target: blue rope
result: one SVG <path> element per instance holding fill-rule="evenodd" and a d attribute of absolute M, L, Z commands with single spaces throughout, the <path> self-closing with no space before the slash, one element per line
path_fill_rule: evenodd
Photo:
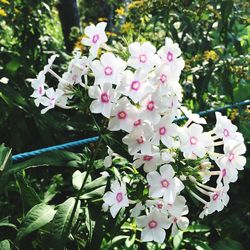
<path fill-rule="evenodd" d="M 90 143 L 92 142 L 96 142 L 99 138 L 99 136 L 94 136 L 96 137 L 93 137 L 76 141 L 66 143 L 58 145 L 48 147 L 28 152 L 26 152 L 15 155 L 12 156 L 12 160 L 15 162 L 21 160 L 22 160 L 38 155 L 42 154 L 42 153 L 65 149 Z M 250 104 L 250 100 L 247 100 L 240 102 L 229 105 L 215 109 L 204 111 L 197 113 L 201 116 L 204 116 L 210 114 L 210 113 L 214 113 L 218 111 L 222 111 L 229 108 L 237 108 L 241 106 Z M 181 117 L 175 120 L 175 122 L 180 121 L 187 119 L 185 116 L 181 116 Z"/>
<path fill-rule="evenodd" d="M 12 159 L 14 162 L 19 160 L 23 160 L 29 158 L 33 156 L 39 155 L 43 153 L 48 152 L 59 150 L 61 150 L 69 148 L 86 144 L 97 141 L 99 138 L 99 136 L 94 136 L 96 137 L 86 138 L 88 139 L 83 139 L 76 141 L 66 143 L 58 145 L 48 147 L 32 151 L 28 152 L 26 152 L 15 155 L 12 156 Z"/>

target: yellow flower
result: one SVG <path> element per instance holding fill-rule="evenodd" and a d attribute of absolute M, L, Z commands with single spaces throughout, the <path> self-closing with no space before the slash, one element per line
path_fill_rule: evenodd
<path fill-rule="evenodd" d="M 238 115 L 238 110 L 237 109 L 233 109 L 230 115 L 230 118 L 232 121 L 235 120 Z"/>
<path fill-rule="evenodd" d="M 134 24 L 130 22 L 126 22 L 121 26 L 121 30 L 124 34 L 125 33 L 129 31 L 134 29 Z"/>
<path fill-rule="evenodd" d="M 122 7 L 119 8 L 114 11 L 119 15 L 122 16 L 126 15 L 125 14 L 125 9 Z"/>
<path fill-rule="evenodd" d="M 107 31 L 106 34 L 108 36 L 113 36 L 114 37 L 118 35 L 116 33 Z"/>
<path fill-rule="evenodd" d="M 216 52 L 212 50 L 208 51 L 206 51 L 204 52 L 204 56 L 205 60 L 209 61 L 207 60 L 211 59 L 212 61 L 216 61 L 218 58 L 218 56 Z"/>
<path fill-rule="evenodd" d="M 128 5 L 128 9 L 138 8 L 144 4 L 143 0 L 136 0 L 138 1 L 134 1 Z"/>
<path fill-rule="evenodd" d="M 11 3 L 7 0 L 0 0 L 0 2 L 8 5 Z"/>
<path fill-rule="evenodd" d="M 109 20 L 105 17 L 102 17 L 98 18 L 99 23 L 100 22 L 107 21 Z"/>
<path fill-rule="evenodd" d="M 4 9 L 0 8 L 0 16 L 7 16 L 7 14 Z"/>

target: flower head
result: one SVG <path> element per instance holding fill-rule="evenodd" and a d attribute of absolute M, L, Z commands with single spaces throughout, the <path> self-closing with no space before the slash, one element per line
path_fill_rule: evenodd
<path fill-rule="evenodd" d="M 171 165 L 167 164 L 160 167 L 160 175 L 157 171 L 153 171 L 147 174 L 147 179 L 149 186 L 149 196 L 153 198 L 158 198 L 163 197 L 163 200 L 167 202 L 168 203 L 173 203 L 176 197 L 176 196 L 184 187 L 183 183 L 176 177 L 174 177 L 174 171 Z"/>
<path fill-rule="evenodd" d="M 96 26 L 92 24 L 91 25 L 86 27 L 84 31 L 84 32 L 87 37 L 82 39 L 82 44 L 87 46 L 91 46 L 90 50 L 90 54 L 94 57 L 96 57 L 99 49 L 101 45 L 105 44 L 107 41 L 108 40 L 106 35 L 105 33 L 105 29 L 107 25 L 107 23 L 105 22 L 101 22 L 96 25 Z"/>
<path fill-rule="evenodd" d="M 126 188 L 126 184 L 123 182 L 119 183 L 119 181 L 114 181 L 111 185 L 111 190 L 104 194 L 103 200 L 105 205 L 110 207 L 110 212 L 113 218 L 115 218 L 117 214 L 122 207 L 127 207 L 129 206 L 129 202 L 127 196 Z"/>
<path fill-rule="evenodd" d="M 138 226 L 143 228 L 141 236 L 141 240 L 144 242 L 149 241 L 154 241 L 159 243 L 163 243 L 164 239 L 165 239 L 166 233 L 164 229 L 168 229 L 170 227 L 170 223 L 168 219 L 167 215 L 160 212 L 156 209 L 153 209 L 147 216 L 145 215 L 136 218 L 136 222 Z"/>
<path fill-rule="evenodd" d="M 110 117 L 111 111 L 114 104 L 115 103 L 116 103 L 119 96 L 112 87 L 112 84 L 108 83 L 106 83 L 100 86 L 90 86 L 89 89 L 88 93 L 91 98 L 96 99 L 91 103 L 90 108 L 91 112 L 94 113 L 100 113 L 104 116 L 108 118 Z"/>

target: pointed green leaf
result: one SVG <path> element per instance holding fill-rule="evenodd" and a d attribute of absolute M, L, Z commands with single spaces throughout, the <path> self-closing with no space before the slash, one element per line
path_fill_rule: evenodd
<path fill-rule="evenodd" d="M 68 225 L 69 227 L 69 222 L 72 212 L 75 202 L 75 198 L 70 197 L 72 198 L 67 199 L 65 202 L 58 206 L 58 209 L 56 213 L 52 222 L 51 228 L 51 232 L 55 241 L 55 247 L 58 249 L 63 249 L 64 244 L 68 237 L 67 233 Z M 73 220 L 72 224 L 73 226 L 76 222 L 78 218 L 80 211 L 80 200 L 77 205 L 77 207 Z"/>
<path fill-rule="evenodd" d="M 23 221 L 21 227 L 18 231 L 17 237 L 17 241 L 18 241 L 27 235 L 36 230 L 42 227 L 48 223 L 52 220 L 56 212 L 52 206 L 42 203 L 35 206 L 28 212 Z"/>
<path fill-rule="evenodd" d="M 10 244 L 8 240 L 2 240 L 4 241 L 0 241 L 0 249 L 3 250 L 10 250 L 11 248 Z"/>

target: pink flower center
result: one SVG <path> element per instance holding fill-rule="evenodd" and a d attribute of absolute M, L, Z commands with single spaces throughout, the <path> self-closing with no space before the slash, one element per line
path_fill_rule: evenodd
<path fill-rule="evenodd" d="M 228 137 L 229 135 L 229 131 L 226 129 L 224 129 L 223 133 L 225 137 Z"/>
<path fill-rule="evenodd" d="M 144 142 L 144 140 L 143 136 L 140 136 L 137 140 L 136 138 L 136 142 L 139 144 L 143 144 Z"/>
<path fill-rule="evenodd" d="M 215 193 L 212 197 L 212 198 L 215 202 L 219 197 L 219 194 L 217 193 Z"/>
<path fill-rule="evenodd" d="M 148 224 L 149 228 L 151 229 L 156 228 L 158 223 L 154 220 L 151 220 Z"/>
<path fill-rule="evenodd" d="M 54 97 L 50 99 L 49 106 L 54 106 L 55 105 L 55 101 L 56 99 Z"/>
<path fill-rule="evenodd" d="M 117 117 L 118 115 L 118 119 L 125 119 L 127 116 L 126 112 L 122 111 L 120 111 L 119 113 L 118 111 Z"/>
<path fill-rule="evenodd" d="M 235 155 L 232 153 L 230 153 L 228 157 L 228 159 L 231 163 L 234 159 Z"/>
<path fill-rule="evenodd" d="M 109 95 L 105 92 L 101 94 L 101 102 L 104 103 L 109 103 L 110 99 Z"/>
<path fill-rule="evenodd" d="M 147 155 L 143 156 L 143 160 L 146 161 L 150 161 L 154 158 L 152 157 L 154 156 Z"/>
<path fill-rule="evenodd" d="M 131 89 L 135 91 L 139 91 L 138 90 L 140 87 L 141 83 L 138 81 L 133 81 L 131 84 Z"/>
<path fill-rule="evenodd" d="M 138 119 L 138 120 L 134 122 L 134 126 L 136 127 L 141 125 L 141 119 Z"/>
<path fill-rule="evenodd" d="M 120 192 L 119 191 L 116 195 L 116 199 L 119 204 L 123 199 L 123 194 Z"/>
<path fill-rule="evenodd" d="M 226 175 L 226 169 L 222 169 L 222 177 L 225 177 Z"/>
<path fill-rule="evenodd" d="M 165 127 L 161 127 L 160 129 L 159 127 L 159 134 L 162 136 L 166 134 L 166 128 Z"/>
<path fill-rule="evenodd" d="M 139 60 L 141 63 L 145 63 L 147 60 L 147 56 L 145 54 L 141 54 L 139 57 Z"/>
<path fill-rule="evenodd" d="M 177 223 L 177 218 L 175 216 L 173 219 L 173 223 L 177 224 L 175 223 Z"/>
<path fill-rule="evenodd" d="M 44 92 L 44 86 L 42 85 L 40 85 L 38 89 L 39 96 L 40 94 L 41 96 Z"/>
<path fill-rule="evenodd" d="M 173 61 L 173 54 L 170 52 L 168 52 L 167 55 L 167 59 L 169 62 Z"/>
<path fill-rule="evenodd" d="M 190 138 L 190 143 L 191 145 L 195 145 L 197 142 L 197 138 L 193 136 Z"/>
<path fill-rule="evenodd" d="M 92 37 L 92 42 L 95 44 L 99 39 L 99 35 L 97 34 Z"/>
<path fill-rule="evenodd" d="M 153 111 L 155 107 L 154 105 L 154 101 L 149 101 L 147 105 L 147 110 L 149 111 Z"/>
<path fill-rule="evenodd" d="M 169 182 L 165 179 L 161 181 L 161 183 L 162 187 L 167 188 L 169 186 Z"/>
<path fill-rule="evenodd" d="M 109 76 L 112 75 L 113 71 L 111 67 L 107 66 L 108 67 L 105 67 L 104 71 L 105 75 Z"/>
<path fill-rule="evenodd" d="M 157 204 L 157 208 L 162 209 L 163 205 L 164 205 L 162 201 L 158 201 Z"/>
<path fill-rule="evenodd" d="M 161 83 L 164 84 L 166 82 L 167 78 L 167 76 L 163 74 L 161 74 L 160 79 Z"/>

